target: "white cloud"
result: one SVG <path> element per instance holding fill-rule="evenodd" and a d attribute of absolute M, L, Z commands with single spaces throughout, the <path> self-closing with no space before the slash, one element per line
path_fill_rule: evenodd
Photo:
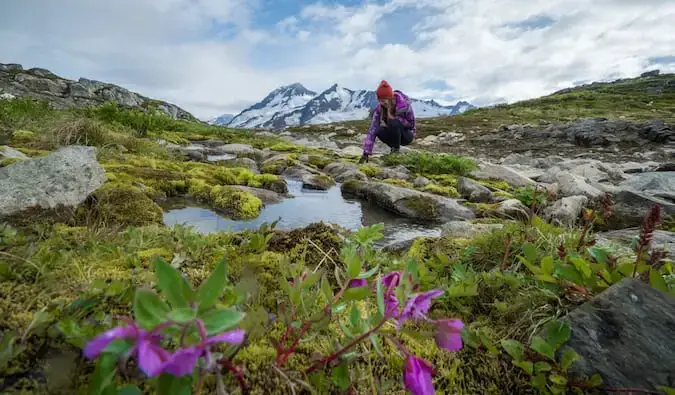
<path fill-rule="evenodd" d="M 29 0 L 18 2 L 2 0 L 0 20 L 0 40 L 3 44 L 0 61 L 43 67 L 73 79 L 81 76 L 113 82 L 157 98 L 172 101 L 202 117 L 240 110 L 281 84 L 299 81 L 316 91 L 336 83 L 359 89 L 374 89 L 380 79 L 388 79 L 396 87 L 412 93 L 447 98 L 449 94 L 481 104 L 504 100 L 513 101 L 542 95 L 578 82 L 632 76 L 656 66 L 675 72 L 675 64 L 664 61 L 675 55 L 675 3 L 671 0 L 393 0 L 350 7 L 320 3 L 309 5 L 296 15 L 283 15 L 264 29 L 256 20 L 260 7 L 274 7 L 274 2 L 239 0 L 120 0 L 112 2 Z M 427 11 L 399 25 L 416 38 L 412 43 L 383 44 L 391 34 L 387 16 L 413 7 Z M 427 81 L 442 81 L 453 89 L 429 90 Z"/>

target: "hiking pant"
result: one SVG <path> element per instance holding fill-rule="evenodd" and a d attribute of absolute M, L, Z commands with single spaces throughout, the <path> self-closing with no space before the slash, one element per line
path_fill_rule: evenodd
<path fill-rule="evenodd" d="M 378 128 L 376 136 L 383 142 L 391 148 L 395 149 L 399 149 L 401 145 L 405 146 L 410 144 L 413 140 L 413 135 L 411 130 L 404 127 L 404 125 L 398 120 L 391 120 L 387 126 L 382 126 Z"/>

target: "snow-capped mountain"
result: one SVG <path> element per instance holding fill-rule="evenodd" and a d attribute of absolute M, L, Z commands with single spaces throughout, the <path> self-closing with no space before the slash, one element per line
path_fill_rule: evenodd
<path fill-rule="evenodd" d="M 206 122 L 213 125 L 228 125 L 234 117 L 236 115 L 232 114 L 223 114 L 219 116 L 208 121 Z"/>
<path fill-rule="evenodd" d="M 316 124 L 366 119 L 377 104 L 376 92 L 365 90 L 352 90 L 335 84 L 318 95 L 298 83 L 275 89 L 260 102 L 246 109 L 232 119 L 226 126 L 245 128 L 269 128 L 278 129 L 290 126 L 309 124 Z M 475 107 L 469 103 L 463 101 L 451 106 L 444 106 L 433 100 L 421 100 L 410 97 L 416 117 L 421 118 L 452 115 L 456 115 Z"/>

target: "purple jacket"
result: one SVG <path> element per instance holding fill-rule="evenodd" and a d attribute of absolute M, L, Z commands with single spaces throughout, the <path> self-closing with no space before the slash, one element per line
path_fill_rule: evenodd
<path fill-rule="evenodd" d="M 414 112 L 412 106 L 408 97 L 400 91 L 396 90 L 394 92 L 396 112 L 395 119 L 399 120 L 407 129 L 411 130 L 414 138 L 416 134 L 416 128 Z M 371 123 L 364 144 L 364 153 L 371 154 L 373 149 L 376 137 L 377 131 L 379 129 L 381 113 L 381 105 L 378 103 L 373 115 Z"/>

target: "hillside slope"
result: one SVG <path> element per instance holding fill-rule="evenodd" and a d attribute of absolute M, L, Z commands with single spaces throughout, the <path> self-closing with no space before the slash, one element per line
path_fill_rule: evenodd
<path fill-rule="evenodd" d="M 98 105 L 114 100 L 121 107 L 137 109 L 144 109 L 152 106 L 174 119 L 178 119 L 196 121 L 197 119 L 190 113 L 176 105 L 162 101 L 149 98 L 116 85 L 82 78 L 77 81 L 70 80 L 60 77 L 46 69 L 39 68 L 25 69 L 19 64 L 0 64 L 0 95 L 7 97 L 30 97 L 49 102 L 53 107 L 62 109 L 71 108 L 84 108 Z"/>

